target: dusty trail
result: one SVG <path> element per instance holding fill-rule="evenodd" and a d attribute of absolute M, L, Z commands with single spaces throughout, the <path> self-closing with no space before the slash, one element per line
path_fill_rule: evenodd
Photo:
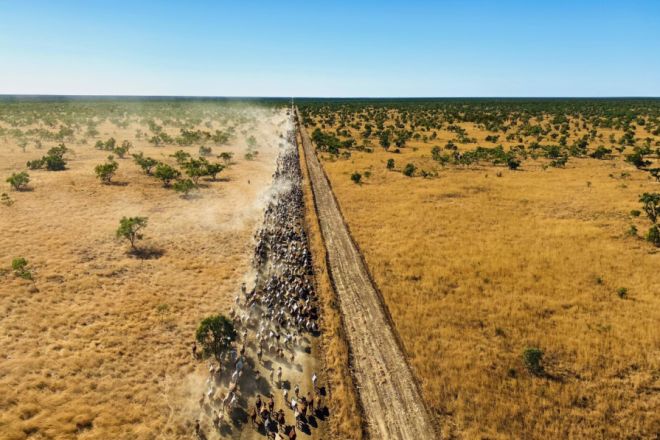
<path fill-rule="evenodd" d="M 328 256 L 328 265 L 337 293 L 353 358 L 353 365 L 361 402 L 368 426 L 367 431 L 372 439 L 402 439 L 418 440 L 438 438 L 405 358 L 398 344 L 380 298 L 369 277 L 367 270 L 342 218 L 339 208 L 304 127 L 299 124 L 318 216 Z"/>

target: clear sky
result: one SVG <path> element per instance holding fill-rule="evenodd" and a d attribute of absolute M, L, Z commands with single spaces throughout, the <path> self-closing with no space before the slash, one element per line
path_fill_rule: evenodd
<path fill-rule="evenodd" d="M 505 1 L 313 1 L 201 1 L 0 0 L 0 94 L 104 94 L 231 96 L 660 96 L 660 0 L 642 1 L 553 1 L 549 0 Z"/>

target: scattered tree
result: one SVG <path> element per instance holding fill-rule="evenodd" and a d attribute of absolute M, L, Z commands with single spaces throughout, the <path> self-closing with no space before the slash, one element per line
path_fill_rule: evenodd
<path fill-rule="evenodd" d="M 180 177 L 181 173 L 176 169 L 167 164 L 163 163 L 159 163 L 156 167 L 153 176 L 164 182 L 163 183 L 164 187 L 169 187 L 171 182 L 172 181 Z"/>
<path fill-rule="evenodd" d="M 8 178 L 6 180 L 15 191 L 21 191 L 25 189 L 30 180 L 28 172 L 24 172 L 14 173 Z"/>
<path fill-rule="evenodd" d="M 403 170 L 403 174 L 406 176 L 411 177 L 414 175 L 416 168 L 412 163 L 407 163 L 409 164 L 406 164 Z"/>
<path fill-rule="evenodd" d="M 351 180 L 356 184 L 360 184 L 361 183 L 362 175 L 358 172 L 354 172 L 351 176 Z"/>
<path fill-rule="evenodd" d="M 174 190 L 182 195 L 182 197 L 187 198 L 189 194 L 196 186 L 194 182 L 190 179 L 183 179 L 175 182 L 172 186 Z"/>
<path fill-rule="evenodd" d="M 32 280 L 32 276 L 31 272 L 27 269 L 28 262 L 25 258 L 21 257 L 12 259 L 12 268 L 14 271 L 15 275 L 24 279 Z"/>
<path fill-rule="evenodd" d="M 205 318 L 200 324 L 196 332 L 196 340 L 202 345 L 204 356 L 214 356 L 218 358 L 229 348 L 236 337 L 236 331 L 231 320 L 222 315 L 215 315 Z"/>
<path fill-rule="evenodd" d="M 144 238 L 141 232 L 147 225 L 148 217 L 123 217 L 116 232 L 116 237 L 125 239 L 129 241 L 132 249 L 137 251 L 136 244 L 137 240 Z"/>
<path fill-rule="evenodd" d="M 103 184 L 110 184 L 112 178 L 116 172 L 118 168 L 118 163 L 114 159 L 113 155 L 109 155 L 106 163 L 96 165 L 95 170 L 96 176 L 100 179 Z"/>
<path fill-rule="evenodd" d="M 543 374 L 544 369 L 541 363 L 544 353 L 541 349 L 534 347 L 528 347 L 523 352 L 523 360 L 525 365 L 529 372 L 537 376 L 539 376 Z"/>

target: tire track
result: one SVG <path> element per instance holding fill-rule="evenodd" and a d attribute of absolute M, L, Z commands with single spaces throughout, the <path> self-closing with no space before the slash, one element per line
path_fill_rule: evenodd
<path fill-rule="evenodd" d="M 369 437 L 376 439 L 393 439 L 420 440 L 437 438 L 437 436 L 410 369 L 401 350 L 382 301 L 370 278 L 364 262 L 350 235 L 328 182 L 306 131 L 298 118 L 298 126 L 300 131 L 317 212 L 328 255 L 328 266 L 339 300 L 347 335 L 353 358 L 353 367 L 362 406 L 364 410 Z"/>

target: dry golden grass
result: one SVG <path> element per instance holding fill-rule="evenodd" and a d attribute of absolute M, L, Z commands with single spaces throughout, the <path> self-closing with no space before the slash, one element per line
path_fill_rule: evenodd
<path fill-rule="evenodd" d="M 541 161 L 525 160 L 519 172 L 488 165 L 465 169 L 450 167 L 443 169 L 430 159 L 432 145 L 442 145 L 454 135 L 441 130 L 437 140 L 428 144 L 413 142 L 399 154 L 387 153 L 375 145 L 373 154 L 353 151 L 350 159 L 323 161 L 342 210 L 391 313 L 425 397 L 447 437 L 468 438 L 654 438 L 660 430 L 660 253 L 647 242 L 625 235 L 632 223 L 645 232 L 650 226 L 645 218 L 630 218 L 629 211 L 640 208 L 639 195 L 646 191 L 659 191 L 659 185 L 620 159 L 609 161 L 570 158 L 566 169 L 543 168 Z M 544 350 L 547 378 L 534 377 L 524 368 L 522 350 L 535 345 Z M 408 161 L 428 170 L 438 168 L 438 178 L 406 178 L 399 172 Z M 349 176 L 355 171 L 372 173 L 361 186 L 353 183 Z M 467 125 L 468 133 L 484 146 L 483 135 Z M 396 171 L 387 171 L 385 165 L 388 158 L 396 159 Z M 621 299 L 616 293 L 620 287 L 628 288 L 629 298 Z"/>
<path fill-rule="evenodd" d="M 27 257 L 35 283 L 17 278 L 9 270 L 0 275 L 0 438 L 6 439 L 144 439 L 189 437 L 192 412 L 205 378 L 199 370 L 205 366 L 191 362 L 190 347 L 198 321 L 207 314 L 228 311 L 236 291 L 249 270 L 254 229 L 262 219 L 263 193 L 270 183 L 277 151 L 277 123 L 284 115 L 272 119 L 264 117 L 256 129 L 260 153 L 257 161 L 243 161 L 244 139 L 240 136 L 228 147 L 214 149 L 214 153 L 234 151 L 237 163 L 221 174 L 223 181 L 211 182 L 193 198 L 185 200 L 141 172 L 131 159 L 118 159 L 120 166 L 115 181 L 126 185 L 101 185 L 94 175 L 93 166 L 104 161 L 109 152 L 95 150 L 92 144 L 71 144 L 69 169 L 61 172 L 30 171 L 32 191 L 9 193 L 16 202 L 12 207 L 0 206 L 0 252 L 2 269 L 10 267 L 12 257 Z M 114 234 L 121 216 L 148 216 L 144 245 L 165 251 L 161 258 L 141 260 L 127 254 L 127 244 L 116 241 Z M 3 178 L 24 168 L 26 160 L 40 157 L 51 144 L 40 151 L 29 147 L 26 154 L 6 139 L 0 150 L 0 174 Z M 131 139 L 135 150 L 165 162 L 177 147 L 156 148 L 133 138 L 137 125 L 122 130 L 105 122 L 99 138 Z"/>
<path fill-rule="evenodd" d="M 316 291 L 322 306 L 321 335 L 321 341 L 325 374 L 329 384 L 330 397 L 329 402 L 331 422 L 330 426 L 332 438 L 359 440 L 363 438 L 362 420 L 360 408 L 349 368 L 349 350 L 344 334 L 341 317 L 337 303 L 337 299 L 331 284 L 326 264 L 326 251 L 317 217 L 307 169 L 305 165 L 304 153 L 300 138 L 298 141 L 302 172 L 304 177 L 303 187 L 305 207 L 305 221 L 310 250 L 313 257 L 313 263 L 316 282 Z"/>

